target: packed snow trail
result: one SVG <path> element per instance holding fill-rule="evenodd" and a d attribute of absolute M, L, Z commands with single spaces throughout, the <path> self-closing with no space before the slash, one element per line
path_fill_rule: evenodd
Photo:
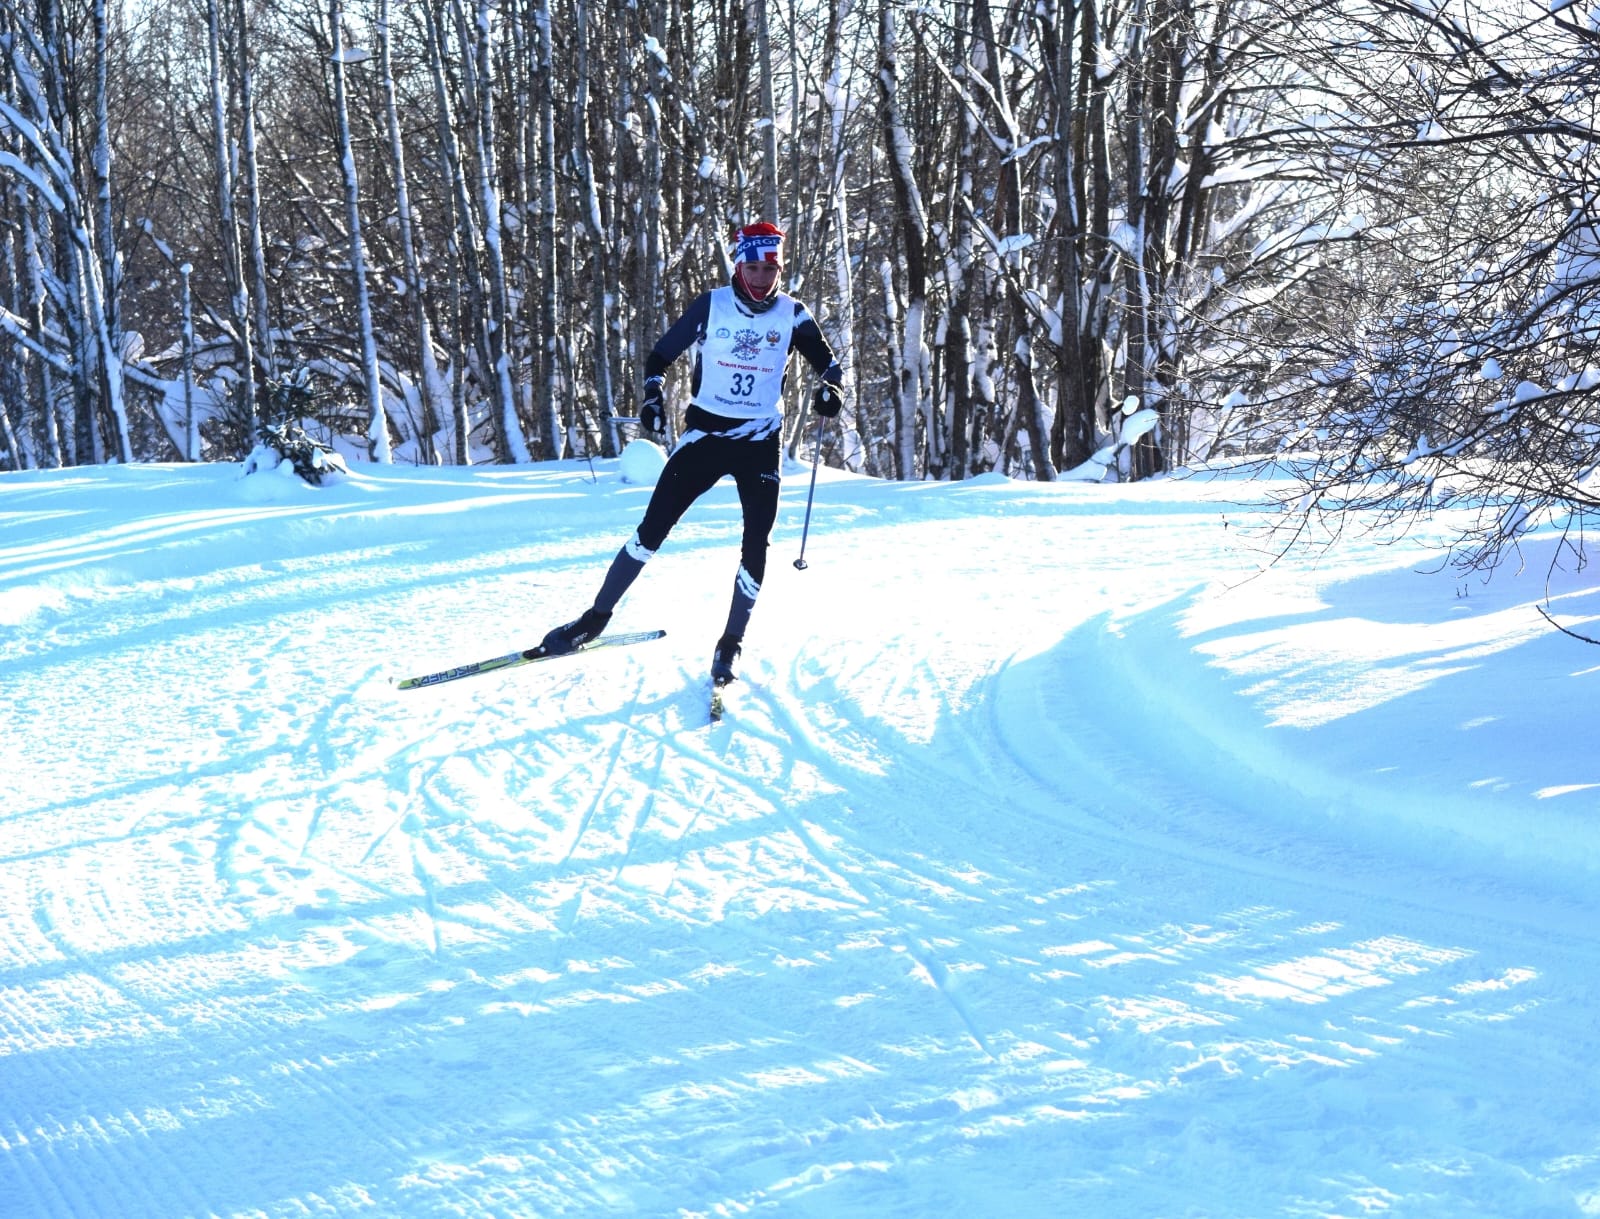
<path fill-rule="evenodd" d="M 705 673 L 737 559 L 737 504 L 729 487 L 698 505 L 621 607 L 613 629 L 666 626 L 662 642 L 398 693 L 388 679 L 526 645 L 579 608 L 648 494 L 599 465 L 451 471 L 373 470 L 319 491 L 217 468 L 128 468 L 0 477 L 1 772 L 13 778 L 0 836 L 0 1216 L 268 1215 L 1271 1215 L 1600 1215 L 1600 1114 L 1596 1110 L 1596 766 L 1584 752 L 1594 679 L 1583 655 L 1524 628 L 1516 586 L 1462 606 L 1394 550 L 1358 549 L 1322 572 L 1292 566 L 1247 585 L 1250 485 L 1194 481 L 1131 487 L 879 484 L 829 474 L 820 484 L 804 573 L 780 559 L 799 537 L 794 484 L 727 720 L 705 724 Z M 1598 601 L 1580 582 L 1565 591 L 1577 613 Z M 1533 682 L 1541 708 L 1503 701 Z"/>

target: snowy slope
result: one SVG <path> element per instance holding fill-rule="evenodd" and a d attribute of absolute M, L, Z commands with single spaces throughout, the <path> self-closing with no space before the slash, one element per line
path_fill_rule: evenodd
<path fill-rule="evenodd" d="M 803 573 L 793 569 L 806 478 L 795 469 L 729 721 L 706 727 L 702 681 L 737 565 L 738 510 L 730 485 L 696 506 L 619 611 L 614 629 L 665 627 L 664 641 L 405 693 L 389 680 L 522 647 L 583 607 L 649 494 L 603 464 L 426 471 L 369 467 L 326 489 L 228 467 L 143 467 L 0 475 L 0 929 L 0 1216 L 395 1216 L 1600 1216 L 1600 760 L 1594 747 L 1600 652 L 1551 631 L 1539 603 L 1579 629 L 1600 619 L 1600 591 L 1585 572 L 1544 580 L 1549 551 L 1489 585 L 1418 571 L 1422 552 L 1363 544 L 1255 574 L 1259 487 L 1223 479 L 1103 486 L 883 484 L 824 472 Z"/>

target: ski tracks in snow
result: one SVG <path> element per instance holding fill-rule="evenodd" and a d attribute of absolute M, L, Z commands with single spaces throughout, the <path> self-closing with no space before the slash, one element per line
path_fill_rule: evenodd
<path fill-rule="evenodd" d="M 856 629 L 818 634 L 800 616 L 826 599 L 826 565 L 807 574 L 820 594 L 756 643 L 724 724 L 707 727 L 700 643 L 663 643 L 396 696 L 377 667 L 340 678 L 335 661 L 383 647 L 381 631 L 352 637 L 344 561 L 292 560 L 314 595 L 291 600 L 272 570 L 249 582 L 201 581 L 192 636 L 163 627 L 161 599 L 108 608 L 61 664 L 28 671 L 20 695 L 57 729 L 29 739 L 31 773 L 61 777 L 5 809 L 0 1067 L 0 1206 L 22 1198 L 26 1219 L 221 1214 L 539 1215 L 945 1215 L 981 1196 L 986 1214 L 1304 1214 L 1519 1214 L 1555 1193 L 1600 1195 L 1591 1093 L 1572 1064 L 1592 1060 L 1593 1027 L 1556 998 L 1593 991 L 1534 925 L 1504 928 L 1393 860 L 1305 829 L 1214 782 L 1196 783 L 1126 685 L 1139 662 L 1087 616 L 1136 579 L 1141 538 L 1176 527 L 1164 518 L 1070 518 L 1071 499 L 1016 494 L 967 551 L 940 525 L 896 528 L 892 571 L 872 524 L 971 488 L 892 488 L 829 542 L 852 579 L 882 581 L 855 597 Z M 362 615 L 452 625 L 440 648 L 483 643 L 457 619 L 467 577 L 476 596 L 509 588 L 499 552 L 461 564 L 374 571 Z M 689 604 L 708 584 L 692 556 L 652 574 L 654 605 Z M 1057 594 L 997 585 L 1013 569 L 1076 591 L 1082 622 L 1061 625 Z M 1477 1104 L 1463 1063 L 1514 1061 L 1497 1093 Z M 105 774 L 71 766 L 73 737 L 108 742 Z M 955 605 L 908 605 L 904 571 L 919 571 Z M 1506 1131 L 1522 1108 L 1545 1115 L 1537 1147 Z M 981 622 L 997 642 L 945 639 L 945 620 Z"/>
<path fill-rule="evenodd" d="M 1353 1177 L 1328 1192 L 1328 1206 L 1354 1205 L 1432 1187 L 1430 1133 L 1445 1129 L 1473 1148 L 1475 1188 L 1517 1194 L 1521 1170 L 1498 1161 L 1491 1128 L 1446 1099 L 1464 1082 L 1427 1048 L 1434 1040 L 1478 1039 L 1487 1054 L 1517 1054 L 1576 1117 L 1583 1103 L 1551 1054 L 1518 1040 L 1518 1022 L 1542 1007 L 1540 970 L 1506 947 L 1499 926 L 1485 927 L 1487 953 L 1452 901 L 1430 909 L 1425 891 L 1398 905 L 1382 896 L 1409 890 L 1384 870 L 1411 866 L 1288 832 L 1264 810 L 1223 806 L 1162 769 L 1159 742 L 1132 737 L 1092 666 L 1056 655 L 1006 657 L 985 673 L 942 673 L 910 642 L 885 648 L 881 664 L 854 669 L 800 656 L 785 681 L 757 691 L 738 726 L 779 743 L 793 768 L 814 770 L 833 796 L 785 810 L 809 851 L 894 924 L 924 979 L 945 998 L 992 1065 L 955 1072 L 988 1098 L 974 1127 L 1124 1116 L 1187 1140 L 1239 1137 L 1205 1116 L 1204 1097 L 1218 1089 L 1253 1089 L 1236 1111 L 1314 1141 L 1322 1124 L 1345 1120 L 1355 1087 L 1377 1091 L 1376 1108 L 1416 1138 L 1415 1157 L 1382 1181 Z M 1268 1195 L 1281 1186 L 1265 1140 L 1259 1158 L 1246 1155 L 1226 1172 L 1188 1182 L 1199 1200 Z M 1439 1101 L 1419 1115 L 1405 1113 L 1409 1084 L 1386 1081 L 1423 1079 Z M 919 804 L 938 830 L 875 813 Z M 1350 1165 L 1371 1163 L 1366 1147 L 1351 1150 Z M 897 732 L 860 730 L 898 719 Z"/>

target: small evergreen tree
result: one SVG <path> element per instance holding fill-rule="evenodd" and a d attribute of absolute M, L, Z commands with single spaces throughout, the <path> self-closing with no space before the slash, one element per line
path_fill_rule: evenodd
<path fill-rule="evenodd" d="M 295 472 L 311 485 L 320 485 L 329 472 L 348 473 L 348 467 L 334 450 L 312 438 L 301 426 L 300 420 L 311 414 L 317 398 L 306 369 L 300 368 L 266 385 L 264 396 L 264 407 L 256 447 L 246 460 L 246 475 L 267 468 L 269 455 L 275 455 L 271 464 L 276 469 L 284 461 L 290 462 Z"/>

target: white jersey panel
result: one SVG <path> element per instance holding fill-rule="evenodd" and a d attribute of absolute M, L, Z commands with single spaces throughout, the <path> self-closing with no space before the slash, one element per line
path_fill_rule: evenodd
<path fill-rule="evenodd" d="M 783 294 L 769 311 L 756 316 L 741 310 L 731 285 L 712 290 L 706 329 L 700 354 L 701 368 L 696 403 L 708 412 L 735 419 L 781 418 L 781 394 L 797 309 L 794 299 Z"/>

